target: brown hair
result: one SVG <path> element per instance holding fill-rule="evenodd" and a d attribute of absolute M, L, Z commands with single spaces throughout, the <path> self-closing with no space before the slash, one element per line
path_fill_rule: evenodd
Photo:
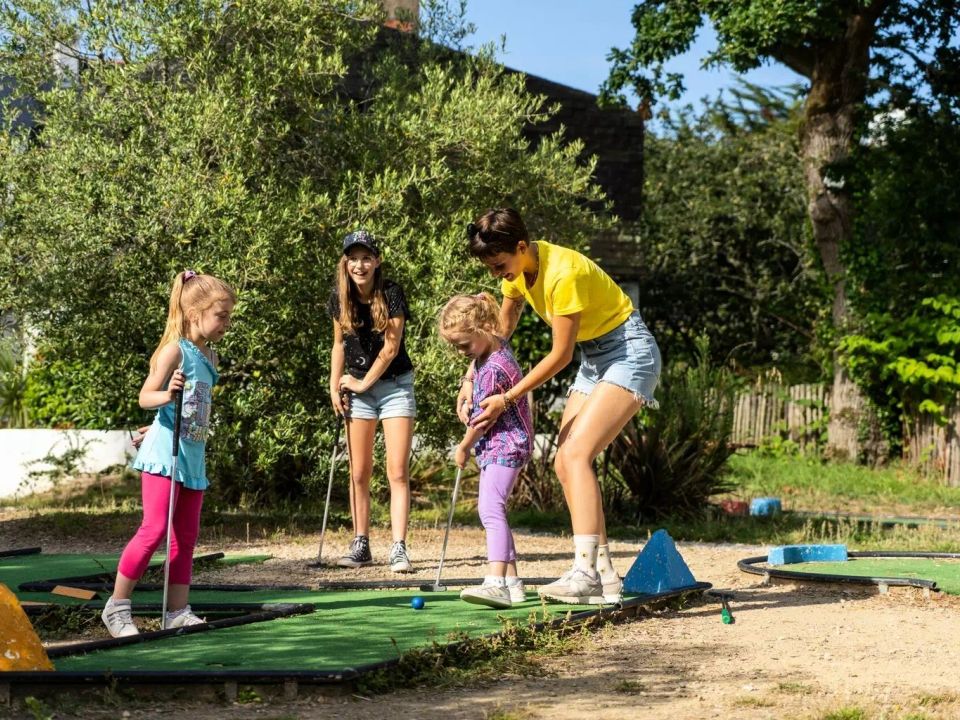
<path fill-rule="evenodd" d="M 177 274 L 171 289 L 166 326 L 160 341 L 151 357 L 150 364 L 151 371 L 155 369 L 159 352 L 169 343 L 178 343 L 181 338 L 186 337 L 190 313 L 196 312 L 201 313 L 218 301 L 225 300 L 236 303 L 236 292 L 226 283 L 211 275 L 201 274 L 188 270 Z"/>
<path fill-rule="evenodd" d="M 483 292 L 476 295 L 456 295 L 448 301 L 439 314 L 439 330 L 441 337 L 449 342 L 452 333 L 473 334 L 482 334 L 494 339 L 501 337 L 500 314 L 500 307 L 493 295 L 487 292 Z"/>
<path fill-rule="evenodd" d="M 357 316 L 356 307 L 360 301 L 359 295 L 355 285 L 350 279 L 347 269 L 348 255 L 343 255 L 338 263 L 337 280 L 337 292 L 340 309 L 339 316 L 337 320 L 344 334 L 355 334 L 360 322 Z M 384 280 L 381 266 L 377 266 L 374 274 L 373 293 L 371 304 L 371 315 L 373 328 L 377 331 L 382 333 L 386 330 L 389 318 L 386 298 L 384 290 Z"/>
<path fill-rule="evenodd" d="M 467 236 L 470 254 L 477 259 L 488 258 L 501 253 L 515 254 L 519 241 L 529 242 L 526 227 L 519 213 L 514 208 L 498 208 L 488 210 L 467 226 Z"/>

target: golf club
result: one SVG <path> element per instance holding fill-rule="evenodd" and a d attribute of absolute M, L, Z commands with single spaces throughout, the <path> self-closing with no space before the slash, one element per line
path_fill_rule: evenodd
<path fill-rule="evenodd" d="M 172 447 L 172 464 L 166 533 L 166 544 L 164 566 L 164 576 L 161 621 L 161 629 L 166 630 L 170 567 L 170 553 L 173 517 L 175 506 L 175 501 L 179 447 L 179 440 L 181 421 L 183 397 L 182 389 L 175 392 L 175 404 Z"/>
<path fill-rule="evenodd" d="M 420 590 L 426 592 L 442 592 L 447 590 L 446 586 L 441 585 L 440 582 L 449 535 L 454 515 L 461 478 L 462 472 L 462 468 L 458 467 L 454 486 L 449 514 L 437 573 L 436 580 L 433 584 L 425 584 L 420 586 Z"/>
<path fill-rule="evenodd" d="M 316 566 L 322 566 L 322 554 L 328 519 L 329 506 L 331 495 L 332 485 L 338 453 L 338 449 L 341 430 L 344 424 L 344 415 L 339 415 L 335 431 L 330 460 L 330 468 L 321 530 L 317 560 Z"/>

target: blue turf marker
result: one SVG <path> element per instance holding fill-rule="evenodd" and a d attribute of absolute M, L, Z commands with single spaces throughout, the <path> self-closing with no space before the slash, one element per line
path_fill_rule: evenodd
<path fill-rule="evenodd" d="M 749 514 L 752 516 L 770 516 L 779 515 L 782 511 L 781 503 L 779 498 L 767 497 L 753 498 L 750 504 Z"/>
<path fill-rule="evenodd" d="M 791 545 L 774 547 L 768 554 L 767 563 L 771 565 L 783 565 L 804 562 L 844 562 L 848 560 L 847 546 L 842 544 L 835 545 Z"/>
<path fill-rule="evenodd" d="M 695 585 L 696 581 L 677 549 L 673 540 L 665 530 L 660 529 L 652 535 L 638 555 L 635 561 L 623 580 L 624 591 L 632 593 L 652 594 L 674 590 Z"/>

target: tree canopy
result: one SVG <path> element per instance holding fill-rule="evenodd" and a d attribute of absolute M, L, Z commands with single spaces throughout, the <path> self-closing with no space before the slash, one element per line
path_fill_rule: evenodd
<path fill-rule="evenodd" d="M 380 236 L 387 275 L 405 286 L 412 311 L 406 339 L 416 362 L 420 436 L 442 447 L 457 428 L 451 407 L 462 365 L 440 344 L 435 331 L 436 313 L 451 294 L 493 285 L 478 263 L 467 260 L 463 228 L 477 211 L 508 202 L 519 208 L 537 236 L 577 245 L 609 223 L 589 208 L 604 204 L 580 145 L 552 135 L 533 147 L 523 128 L 548 117 L 544 99 L 526 93 L 522 77 L 505 73 L 486 57 L 452 56 L 424 40 L 380 28 L 379 4 L 370 0 L 277 0 L 114 3 L 28 0 L 0 3 L 0 63 L 16 82 L 3 110 L 8 132 L 0 134 L 0 245 L 0 304 L 27 318 L 39 341 L 27 388 L 30 408 L 44 424 L 111 428 L 145 420 L 135 401 L 150 353 L 161 335 L 171 279 L 187 266 L 222 277 L 239 290 L 233 326 L 219 349 L 223 361 L 210 458 L 219 489 L 227 499 L 290 497 L 320 474 L 334 423 L 328 396 L 331 323 L 325 309 L 343 234 L 362 226 Z M 33 138 L 13 128 L 18 100 L 35 101 L 40 125 Z"/>

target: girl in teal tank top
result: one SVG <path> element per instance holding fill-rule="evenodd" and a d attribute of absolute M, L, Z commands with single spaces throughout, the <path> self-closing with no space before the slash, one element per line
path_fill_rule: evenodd
<path fill-rule="evenodd" d="M 132 617 L 130 599 L 134 588 L 166 535 L 168 507 L 171 490 L 173 432 L 176 392 L 183 392 L 177 471 L 173 489 L 174 501 L 169 563 L 169 610 L 165 624 L 167 628 L 199 624 L 205 622 L 193 614 L 187 602 L 192 572 L 193 551 L 198 534 L 203 492 L 208 484 L 205 465 L 205 449 L 210 420 L 212 389 L 218 379 L 216 354 L 208 344 L 221 340 L 228 328 L 236 297 L 229 285 L 214 277 L 187 270 L 177 275 L 172 288 L 165 331 L 150 361 L 150 371 L 140 391 L 139 403 L 142 408 L 158 410 L 132 466 L 141 471 L 143 518 L 139 528 L 121 554 L 113 593 L 102 612 L 102 619 L 113 638 L 139 634 Z"/>

